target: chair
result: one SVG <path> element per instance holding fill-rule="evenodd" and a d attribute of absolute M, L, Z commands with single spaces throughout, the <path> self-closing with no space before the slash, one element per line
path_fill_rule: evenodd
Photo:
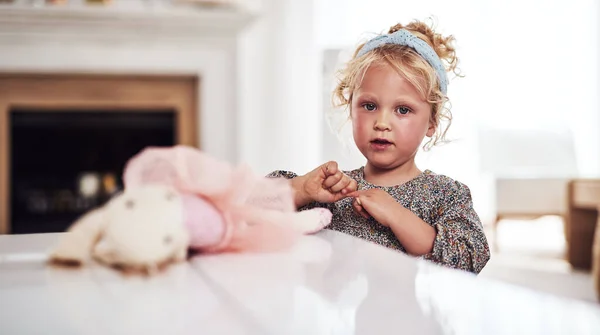
<path fill-rule="evenodd" d="M 493 243 L 497 250 L 496 234 L 499 221 L 504 218 L 535 218 L 546 215 L 557 215 L 564 218 L 567 211 L 567 186 L 570 179 L 577 175 L 578 171 L 572 133 L 567 130 L 537 129 L 505 129 L 489 127 L 485 127 L 480 130 L 479 137 L 481 165 L 484 173 L 491 174 L 495 180 L 494 184 L 495 206 L 496 215 L 493 223 L 494 239 Z M 567 230 L 565 225 L 565 234 Z"/>

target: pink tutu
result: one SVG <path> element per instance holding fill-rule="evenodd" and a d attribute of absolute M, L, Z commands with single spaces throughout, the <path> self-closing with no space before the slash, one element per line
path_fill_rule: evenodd
<path fill-rule="evenodd" d="M 126 189 L 134 188 L 149 184 L 160 184 L 175 188 L 184 198 L 184 208 L 187 226 L 192 237 L 191 248 L 207 251 L 221 252 L 226 251 L 271 250 L 281 249 L 291 245 L 299 236 L 321 230 L 331 222 L 331 213 L 326 209 L 315 209 L 302 214 L 296 211 L 294 203 L 294 193 L 288 180 L 255 176 L 249 167 L 244 165 L 235 168 L 225 162 L 218 160 L 195 148 L 180 145 L 173 147 L 149 147 L 130 159 L 126 166 L 123 178 Z"/>

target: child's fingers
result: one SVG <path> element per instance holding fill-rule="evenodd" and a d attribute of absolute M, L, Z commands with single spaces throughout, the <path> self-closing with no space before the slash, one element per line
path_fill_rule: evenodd
<path fill-rule="evenodd" d="M 362 208 L 359 202 L 358 203 L 358 198 L 354 198 L 352 202 L 352 206 L 356 213 L 363 215 L 361 213 Z"/>
<path fill-rule="evenodd" d="M 350 182 L 342 191 L 343 194 L 346 195 L 357 191 L 358 187 L 356 180 L 350 178 Z"/>
<path fill-rule="evenodd" d="M 329 161 L 331 162 L 327 162 L 324 167 L 325 176 L 332 176 L 339 172 L 337 162 L 333 161 Z"/>
<path fill-rule="evenodd" d="M 334 193 L 337 193 L 347 188 L 351 183 L 352 179 L 346 176 L 343 176 L 341 180 L 337 183 L 334 185 L 330 187 L 330 191 Z"/>
<path fill-rule="evenodd" d="M 323 183 L 323 187 L 326 189 L 329 189 L 340 182 L 345 175 L 340 171 L 339 171 L 333 175 L 326 178 Z"/>
<path fill-rule="evenodd" d="M 360 200 L 360 198 L 355 198 L 352 203 L 353 208 L 358 214 L 367 219 L 369 218 L 369 214 L 365 211 Z"/>

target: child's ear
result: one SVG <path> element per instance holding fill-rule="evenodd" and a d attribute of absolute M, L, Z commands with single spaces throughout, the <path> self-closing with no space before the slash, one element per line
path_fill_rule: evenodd
<path fill-rule="evenodd" d="M 429 123 L 429 127 L 426 134 L 427 137 L 432 137 L 435 133 L 437 126 L 437 122 L 436 124 L 435 120 L 430 120 Z"/>

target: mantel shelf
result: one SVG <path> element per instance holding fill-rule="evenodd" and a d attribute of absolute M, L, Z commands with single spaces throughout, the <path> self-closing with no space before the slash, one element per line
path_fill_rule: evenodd
<path fill-rule="evenodd" d="M 153 6 L 127 8 L 107 6 L 67 7 L 57 6 L 33 7 L 0 5 L 0 37 L 39 36 L 68 36 L 72 35 L 81 36 L 138 36 L 142 35 L 153 36 L 192 37 L 234 35 L 252 21 L 254 14 L 244 9 L 235 6 L 210 8 L 199 7 Z"/>

